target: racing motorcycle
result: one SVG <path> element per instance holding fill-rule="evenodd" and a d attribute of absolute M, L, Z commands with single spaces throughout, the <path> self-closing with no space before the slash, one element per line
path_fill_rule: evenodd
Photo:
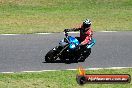
<path fill-rule="evenodd" d="M 95 44 L 95 39 L 92 39 L 92 42 L 89 44 L 85 46 L 79 47 L 78 47 L 80 43 L 77 39 L 76 37 L 70 36 L 69 36 L 67 31 L 64 31 L 65 37 L 65 38 L 60 41 L 58 46 L 55 47 L 48 52 L 45 56 L 45 61 L 49 63 L 55 62 L 57 59 L 60 59 L 60 61 L 65 62 L 84 62 L 86 58 L 90 55 L 91 51 L 91 47 Z"/>

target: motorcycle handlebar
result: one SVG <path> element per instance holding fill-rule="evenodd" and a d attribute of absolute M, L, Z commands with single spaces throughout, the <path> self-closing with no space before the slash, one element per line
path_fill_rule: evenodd
<path fill-rule="evenodd" d="M 67 32 L 65 28 L 64 32 L 66 37 L 68 36 L 68 30 Z"/>

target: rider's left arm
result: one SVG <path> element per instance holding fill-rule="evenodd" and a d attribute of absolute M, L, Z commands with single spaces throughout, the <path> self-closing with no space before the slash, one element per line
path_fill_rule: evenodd
<path fill-rule="evenodd" d="M 85 45 L 88 44 L 90 39 L 89 36 L 87 36 L 84 41 L 81 42 L 81 45 Z"/>
<path fill-rule="evenodd" d="M 81 45 L 85 45 L 89 43 L 92 38 L 93 32 L 92 30 L 88 30 L 90 31 L 86 32 L 86 36 L 87 35 L 84 41 L 81 42 Z"/>

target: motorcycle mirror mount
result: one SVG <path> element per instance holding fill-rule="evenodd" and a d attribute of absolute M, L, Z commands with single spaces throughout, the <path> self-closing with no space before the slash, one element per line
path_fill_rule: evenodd
<path fill-rule="evenodd" d="M 66 38 L 68 37 L 68 33 L 65 31 L 64 30 Z"/>

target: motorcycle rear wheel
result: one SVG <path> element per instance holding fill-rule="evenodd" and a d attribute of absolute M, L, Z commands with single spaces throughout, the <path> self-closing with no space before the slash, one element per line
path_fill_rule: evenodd
<path fill-rule="evenodd" d="M 85 61 L 88 56 L 89 58 L 89 56 L 91 53 L 91 49 L 92 48 L 86 50 L 86 51 L 82 53 L 82 56 L 80 56 L 79 62 L 84 62 Z"/>

